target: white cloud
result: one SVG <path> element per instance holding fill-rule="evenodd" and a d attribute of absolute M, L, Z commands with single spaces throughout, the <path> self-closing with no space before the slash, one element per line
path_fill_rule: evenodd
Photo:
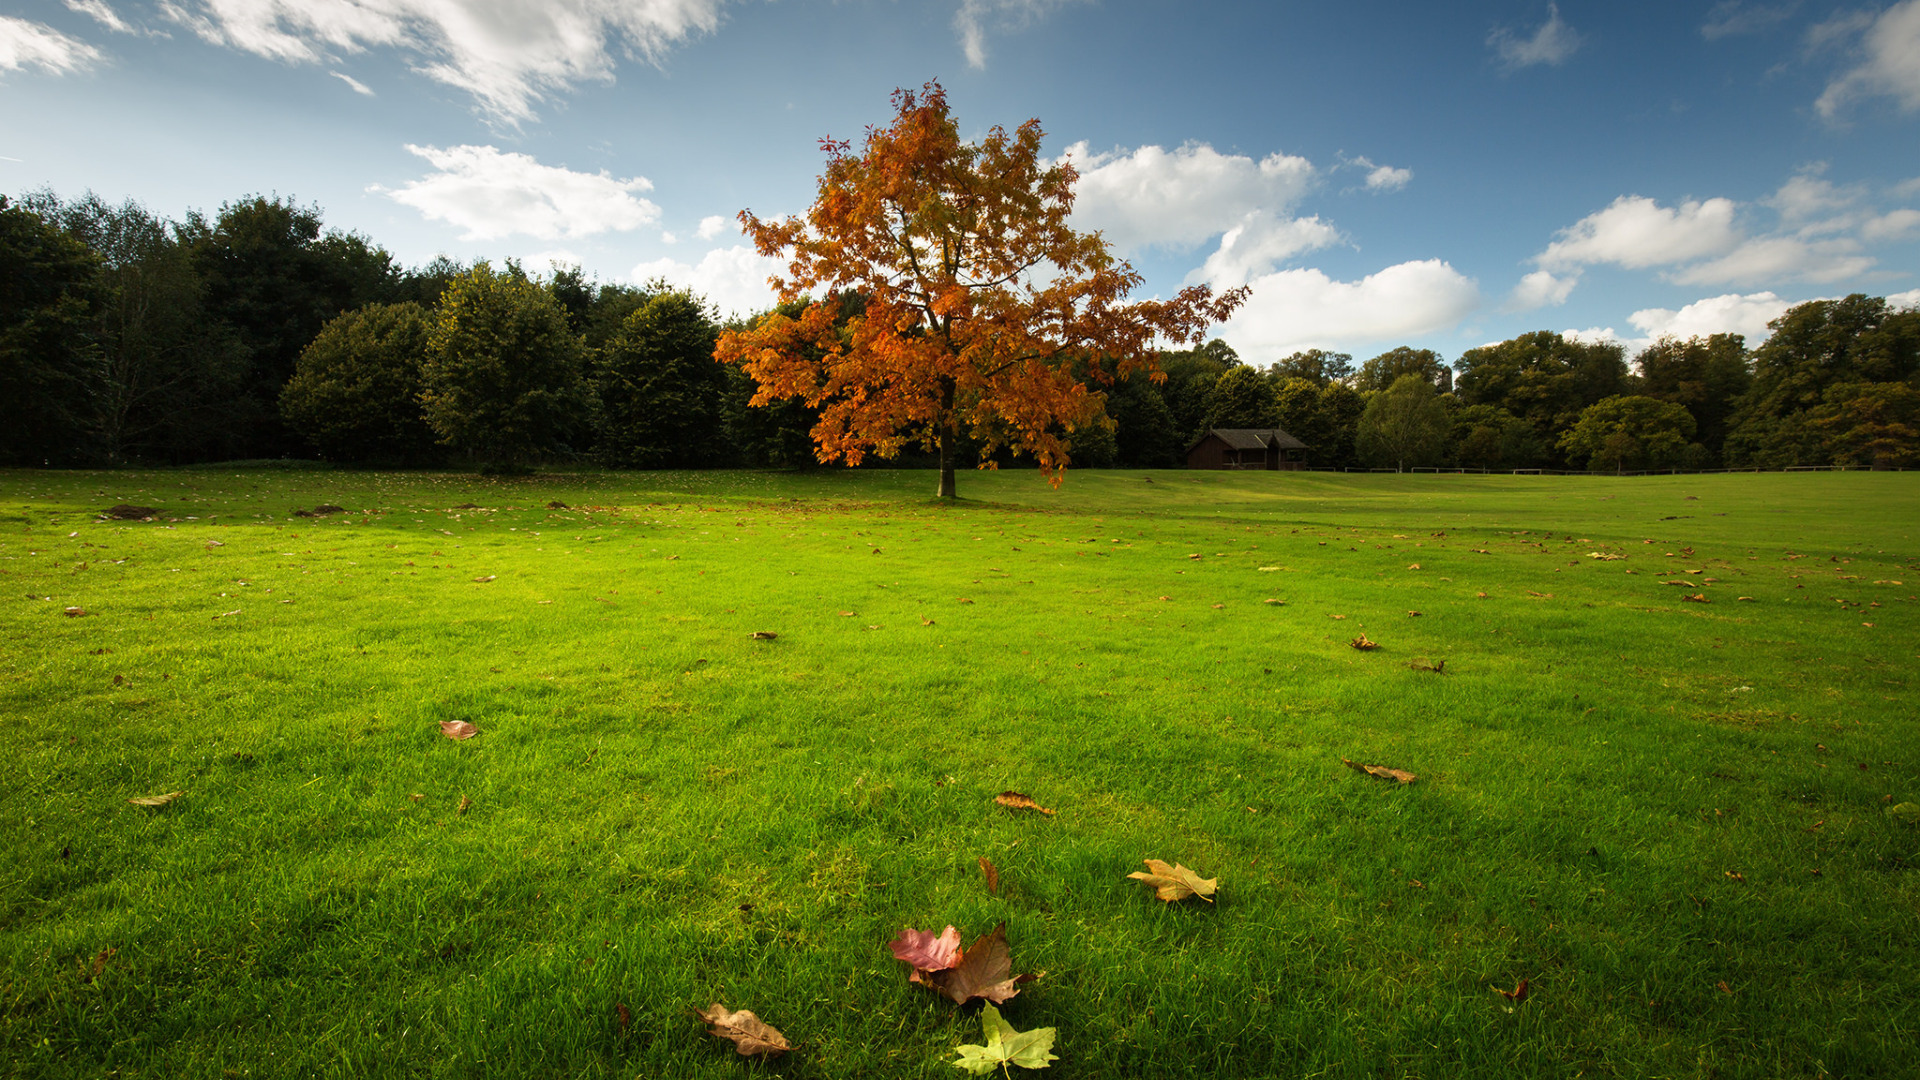
<path fill-rule="evenodd" d="M 1518 37 L 1508 28 L 1495 28 L 1486 41 L 1495 51 L 1507 69 L 1512 70 L 1541 64 L 1558 65 L 1574 53 L 1582 43 L 1582 37 L 1561 19 L 1556 4 L 1549 3 L 1549 20 L 1528 37 Z"/>
<path fill-rule="evenodd" d="M 1860 228 L 1862 238 L 1870 242 L 1890 242 L 1908 238 L 1920 231 L 1920 210 L 1902 208 L 1869 218 Z"/>
<path fill-rule="evenodd" d="M 1318 269 L 1291 269 L 1259 277 L 1250 283 L 1252 293 L 1246 303 L 1218 333 L 1245 358 L 1279 357 L 1307 348 L 1346 348 L 1385 341 L 1401 341 L 1450 328 L 1480 304 L 1478 285 L 1439 259 L 1399 263 L 1355 282 L 1334 281 Z"/>
<path fill-rule="evenodd" d="M 1772 6 L 1746 6 L 1739 0 L 1723 0 L 1708 13 L 1707 20 L 1701 27 L 1702 36 L 1710 41 L 1730 36 L 1759 33 L 1788 18 L 1798 8 L 1798 2 L 1793 2 Z"/>
<path fill-rule="evenodd" d="M 1022 29 L 1059 7 L 1078 0 L 961 0 L 953 21 L 969 65 L 977 69 L 985 68 L 986 56 L 985 42 L 988 30 L 1012 31 Z"/>
<path fill-rule="evenodd" d="M 1527 311 L 1546 306 L 1559 306 L 1565 302 L 1579 281 L 1580 276 L 1577 270 L 1561 277 L 1545 270 L 1536 270 L 1525 275 L 1510 294 L 1506 306 L 1507 311 Z"/>
<path fill-rule="evenodd" d="M 1768 236 L 1748 240 L 1723 256 L 1673 272 L 1669 276 L 1672 281 L 1682 284 L 1753 284 L 1790 281 L 1833 282 L 1863 273 L 1874 265 L 1875 260 L 1857 253 L 1859 245 L 1851 239 L 1811 241 L 1791 236 Z"/>
<path fill-rule="evenodd" d="M 1734 224 L 1735 204 L 1725 197 L 1686 202 L 1675 208 L 1662 208 L 1652 199 L 1639 196 L 1620 196 L 1608 207 L 1563 230 L 1536 260 L 1543 268 L 1564 270 L 1586 264 L 1609 263 L 1632 269 L 1663 265 L 1724 253 L 1737 245 L 1741 238 Z"/>
<path fill-rule="evenodd" d="M 1171 152 L 1152 144 L 1130 152 L 1092 153 L 1084 141 L 1069 146 L 1064 154 L 1080 171 L 1073 217 L 1077 228 L 1100 230 L 1111 245 L 1124 253 L 1149 247 L 1188 248 L 1224 232 L 1257 210 L 1281 213 L 1310 190 L 1317 172 L 1306 158 L 1274 153 L 1257 162 L 1249 156 L 1221 154 L 1205 143 L 1188 143 Z"/>
<path fill-rule="evenodd" d="M 1837 22 L 1815 30 L 1827 29 L 1826 37 L 1844 37 L 1862 28 L 1861 51 L 1864 55 L 1859 64 L 1829 84 L 1816 102 L 1816 110 L 1831 119 L 1849 100 L 1886 94 L 1896 99 L 1903 111 L 1920 110 L 1920 0 L 1903 0 L 1875 17 L 1869 15 L 1863 28 L 1859 22 Z"/>
<path fill-rule="evenodd" d="M 36 68 L 55 75 L 76 72 L 102 60 L 102 53 L 94 46 L 63 34 L 44 24 L 0 14 L 0 72 Z"/>
<path fill-rule="evenodd" d="M 358 94 L 371 97 L 376 96 L 374 91 L 365 84 L 354 78 L 343 73 L 335 71 L 328 73 L 334 77 L 343 81 Z"/>
<path fill-rule="evenodd" d="M 1634 311 L 1628 321 L 1641 331 L 1648 343 L 1663 337 L 1685 339 L 1710 336 L 1717 333 L 1736 333 L 1744 335 L 1749 346 L 1756 345 L 1770 335 L 1767 323 L 1783 314 L 1792 304 L 1770 291 L 1750 294 L 1729 294 L 1698 300 L 1677 310 L 1654 308 Z"/>
<path fill-rule="evenodd" d="M 1840 189 L 1820 176 L 1827 169 L 1824 162 L 1804 170 L 1784 183 L 1766 202 L 1780 213 L 1784 223 L 1795 224 L 1840 210 L 1858 201 L 1862 193 L 1856 189 Z"/>
<path fill-rule="evenodd" d="M 1333 245 L 1341 240 L 1339 231 L 1316 216 L 1302 219 L 1284 218 L 1265 211 L 1255 211 L 1222 235 L 1219 245 L 1202 266 L 1188 275 L 1188 282 L 1206 281 L 1222 288 L 1236 287 L 1272 269 L 1282 261 L 1295 255 Z"/>
<path fill-rule="evenodd" d="M 725 316 L 732 315 L 744 316 L 772 307 L 777 298 L 768 281 L 768 277 L 785 272 L 785 264 L 780 260 L 763 256 L 743 244 L 710 251 L 696 265 L 665 258 L 640 263 L 633 268 L 630 277 L 639 285 L 658 278 L 702 296 Z"/>
<path fill-rule="evenodd" d="M 729 219 L 718 215 L 714 215 L 701 218 L 695 234 L 698 239 L 708 241 L 715 239 L 728 229 Z"/>
<path fill-rule="evenodd" d="M 1899 293 L 1891 294 L 1885 298 L 1891 308 L 1899 310 L 1920 310 L 1920 288 Z"/>
<path fill-rule="evenodd" d="M 609 48 L 617 47 L 626 55 L 656 63 L 673 44 L 718 28 L 722 0 L 159 0 L 160 12 L 208 41 L 288 63 L 314 63 L 371 48 L 391 48 L 414 54 L 416 69 L 432 79 L 471 93 L 485 112 L 497 120 L 516 123 L 532 118 L 535 102 L 583 80 L 611 80 L 614 61 Z"/>
<path fill-rule="evenodd" d="M 394 200 L 417 209 L 429 219 L 444 221 L 465 230 L 463 240 L 489 240 L 517 233 L 547 239 L 629 230 L 653 223 L 661 215 L 658 206 L 634 193 L 650 190 L 653 184 L 643 177 L 616 180 L 604 170 L 594 175 L 541 164 L 529 155 L 503 152 L 494 147 L 466 145 L 444 149 L 409 145 L 405 149 L 431 163 L 437 172 L 386 193 Z"/>
<path fill-rule="evenodd" d="M 1366 183 L 1368 189 L 1374 191 L 1390 191 L 1397 190 L 1407 185 L 1413 177 L 1410 169 L 1385 166 L 1377 166 L 1369 172 Z"/>
<path fill-rule="evenodd" d="M 65 6 L 74 12 L 87 15 L 109 29 L 121 33 L 135 33 L 134 28 L 128 24 L 103 0 L 64 0 Z"/>

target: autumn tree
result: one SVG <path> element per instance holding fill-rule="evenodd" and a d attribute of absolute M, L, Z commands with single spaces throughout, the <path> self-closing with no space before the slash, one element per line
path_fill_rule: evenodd
<path fill-rule="evenodd" d="M 1246 296 L 1242 289 L 1215 296 L 1207 286 L 1189 286 L 1170 300 L 1123 302 L 1143 280 L 1129 264 L 1114 257 L 1101 237 L 1068 226 L 1077 174 L 1071 164 L 1043 159 L 1041 125 L 1032 119 L 1011 133 L 995 126 L 980 142 L 963 141 L 938 82 L 895 92 L 892 124 L 869 130 L 859 154 L 848 141 L 822 140 L 828 161 L 808 215 L 765 222 L 746 210 L 739 217 L 760 254 L 786 259 L 786 272 L 771 279 L 784 303 L 822 292 L 795 317 L 777 315 L 721 336 L 716 357 L 743 368 L 759 384 L 756 405 L 797 398 L 820 412 L 812 433 L 819 459 L 857 464 L 869 453 L 890 458 L 912 443 L 938 451 L 940 498 L 956 497 L 955 468 L 962 438 L 971 435 L 984 462 L 1002 447 L 1033 456 L 1057 484 L 1075 430 L 1106 422 L 1099 385 L 1157 371 L 1154 347 L 1161 340 L 1201 342 L 1208 325 L 1224 319 Z M 860 293 L 864 311 L 839 325 L 839 293 Z"/>

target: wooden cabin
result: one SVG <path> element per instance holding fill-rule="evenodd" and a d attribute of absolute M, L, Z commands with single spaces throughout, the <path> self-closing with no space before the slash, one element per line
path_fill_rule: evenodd
<path fill-rule="evenodd" d="M 1305 467 L 1304 454 L 1308 446 L 1282 429 L 1211 429 L 1186 450 L 1187 468 L 1224 469 L 1296 470 Z"/>

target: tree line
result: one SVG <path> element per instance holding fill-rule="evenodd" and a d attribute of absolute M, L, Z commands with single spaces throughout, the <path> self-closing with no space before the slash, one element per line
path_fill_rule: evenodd
<path fill-rule="evenodd" d="M 751 328 L 779 311 L 723 324 L 701 298 L 659 282 L 636 286 L 591 281 L 576 267 L 536 277 L 513 263 L 403 267 L 370 239 L 325 228 L 320 211 L 277 196 L 252 196 L 173 222 L 139 205 L 38 193 L 0 202 L 0 388 L 16 420 L 0 429 L 0 462 L 73 466 L 301 457 L 364 465 L 525 467 L 539 461 L 581 461 L 622 468 L 797 467 L 813 462 L 816 413 L 792 399 L 751 406 L 757 385 L 737 367 L 713 360 L 722 330 Z M 1137 376 L 1102 388 L 1106 422 L 1073 430 L 1068 451 L 1075 466 L 1175 467 L 1208 428 L 1281 428 L 1308 444 L 1307 462 L 1319 466 L 1630 469 L 1821 465 L 1920 465 L 1920 312 L 1895 310 L 1882 298 L 1856 295 L 1798 305 L 1774 321 L 1768 341 L 1750 350 L 1738 334 L 1657 342 L 1629 360 L 1622 347 L 1540 331 L 1467 351 L 1450 364 L 1434 351 L 1400 346 L 1358 364 L 1351 355 L 1309 349 L 1264 365 L 1248 363 L 1222 342 L 1158 354 L 1163 381 Z M 839 298 L 843 316 L 858 313 L 860 297 Z"/>

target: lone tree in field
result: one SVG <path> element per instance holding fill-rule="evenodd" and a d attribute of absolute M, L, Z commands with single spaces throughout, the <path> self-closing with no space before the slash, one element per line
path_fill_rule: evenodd
<path fill-rule="evenodd" d="M 740 367 L 758 383 L 755 406 L 796 397 L 820 413 L 812 434 L 818 459 L 858 465 L 869 452 L 890 459 L 911 443 L 938 450 L 941 498 L 955 498 L 955 463 L 963 434 L 975 440 L 983 463 L 1001 447 L 1032 455 L 1057 484 L 1067 463 L 1072 431 L 1106 423 L 1102 395 L 1085 380 L 1107 385 L 1138 372 L 1157 377 L 1155 346 L 1160 340 L 1200 343 L 1209 324 L 1225 319 L 1246 296 L 1243 288 L 1216 296 L 1205 286 L 1186 287 L 1171 300 L 1122 302 L 1143 281 L 1130 265 L 1113 257 L 1102 237 L 1068 227 L 1077 174 L 1070 163 L 1042 160 L 1040 124 L 1032 119 L 1011 134 L 996 126 L 979 144 L 962 141 L 938 82 L 893 94 L 897 114 L 889 128 L 869 130 L 860 155 L 846 141 L 822 140 L 829 161 L 809 214 L 765 223 L 746 210 L 739 217 L 761 254 L 787 260 L 787 273 L 771 279 L 784 304 L 825 293 L 794 316 L 775 314 L 752 328 L 723 333 L 715 355 Z M 838 324 L 848 292 L 860 298 L 859 314 Z"/>

